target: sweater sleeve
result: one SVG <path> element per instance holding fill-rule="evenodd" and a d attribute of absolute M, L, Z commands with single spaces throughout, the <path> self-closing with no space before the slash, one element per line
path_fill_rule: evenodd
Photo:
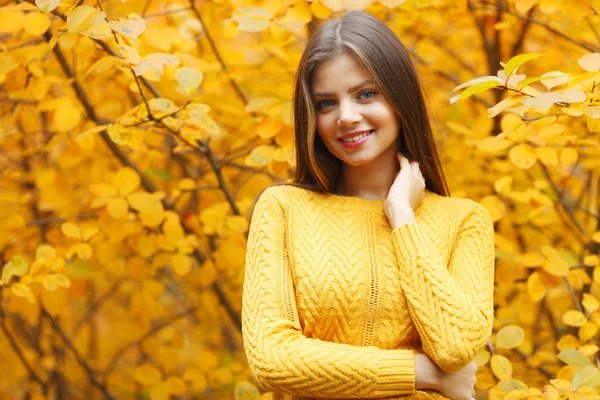
<path fill-rule="evenodd" d="M 258 386 L 264 390 L 301 396 L 336 398 L 380 398 L 413 393 L 415 383 L 414 351 L 400 349 L 386 350 L 371 346 L 365 347 L 334 343 L 305 337 L 299 321 L 292 275 L 286 249 L 288 233 L 285 227 L 286 217 L 283 207 L 273 192 L 275 188 L 269 188 L 263 192 L 256 203 L 249 229 L 242 300 L 242 331 L 245 350 L 251 372 Z"/>
<path fill-rule="evenodd" d="M 474 206 L 462 222 L 457 235 L 457 240 L 449 261 L 449 265 L 444 265 L 431 240 L 418 222 L 400 226 L 392 231 L 397 255 L 403 278 L 401 286 L 406 297 L 410 314 L 421 337 L 424 352 L 442 369 L 447 372 L 454 372 L 464 367 L 472 360 L 479 349 L 486 343 L 492 332 L 494 272 L 495 252 L 493 223 L 487 210 L 478 203 L 472 202 Z"/>

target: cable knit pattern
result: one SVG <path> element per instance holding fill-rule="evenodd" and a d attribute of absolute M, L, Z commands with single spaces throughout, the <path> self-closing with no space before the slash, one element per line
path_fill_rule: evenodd
<path fill-rule="evenodd" d="M 427 191 L 424 199 L 415 211 L 416 222 L 392 230 L 383 209 L 384 201 L 317 193 L 290 186 L 278 186 L 266 189 L 256 203 L 248 238 L 242 309 L 243 336 L 246 354 L 253 377 L 263 390 L 273 391 L 277 400 L 309 400 L 326 398 L 353 399 L 383 398 L 403 400 L 429 399 L 444 400 L 443 396 L 432 390 L 415 390 L 414 353 L 425 353 L 445 371 L 455 371 L 468 364 L 490 336 L 493 321 L 494 235 L 492 220 L 485 208 L 472 200 L 444 197 Z"/>

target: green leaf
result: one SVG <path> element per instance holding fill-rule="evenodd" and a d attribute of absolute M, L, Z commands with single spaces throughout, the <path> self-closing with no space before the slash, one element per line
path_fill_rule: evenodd
<path fill-rule="evenodd" d="M 173 177 L 169 172 L 162 170 L 149 169 L 145 172 L 147 173 L 168 181 L 172 181 Z"/>
<path fill-rule="evenodd" d="M 520 66 L 525 63 L 543 56 L 543 54 L 537 53 L 531 53 L 525 54 L 518 55 L 510 59 L 506 64 L 504 69 L 507 80 L 512 73 Z"/>

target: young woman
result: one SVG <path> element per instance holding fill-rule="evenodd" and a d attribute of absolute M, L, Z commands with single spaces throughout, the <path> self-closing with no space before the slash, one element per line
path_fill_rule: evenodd
<path fill-rule="evenodd" d="M 302 57 L 296 77 L 294 107 L 297 171 L 293 183 L 269 187 L 258 196 L 250 219 L 242 308 L 244 345 L 252 374 L 260 388 L 275 393 L 275 399 L 368 398 L 470 400 L 474 394 L 476 366 L 471 360 L 491 335 L 493 317 L 494 231 L 489 213 L 475 201 L 449 197 L 416 72 L 405 49 L 394 34 L 380 21 L 362 12 L 348 12 L 340 19 L 327 22 L 311 38 Z"/>

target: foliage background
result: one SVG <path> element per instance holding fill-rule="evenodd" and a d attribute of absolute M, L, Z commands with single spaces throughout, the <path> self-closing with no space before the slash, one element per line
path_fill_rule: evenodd
<path fill-rule="evenodd" d="M 295 162 L 290 100 L 294 73 L 309 33 L 323 20 L 349 9 L 365 9 L 388 24 L 400 37 L 418 66 L 432 114 L 452 194 L 482 202 L 495 220 L 497 253 L 494 334 L 478 355 L 477 398 L 598 399 L 599 256 L 598 207 L 598 133 L 600 126 L 596 81 L 600 67 L 599 1 L 583 0 L 456 1 L 452 0 L 194 0 L 0 1 L 0 321 L 0 398 L 5 399 L 63 399 L 272 398 L 254 388 L 242 347 L 239 316 L 247 229 L 246 214 L 255 195 L 270 183 L 292 178 Z"/>

